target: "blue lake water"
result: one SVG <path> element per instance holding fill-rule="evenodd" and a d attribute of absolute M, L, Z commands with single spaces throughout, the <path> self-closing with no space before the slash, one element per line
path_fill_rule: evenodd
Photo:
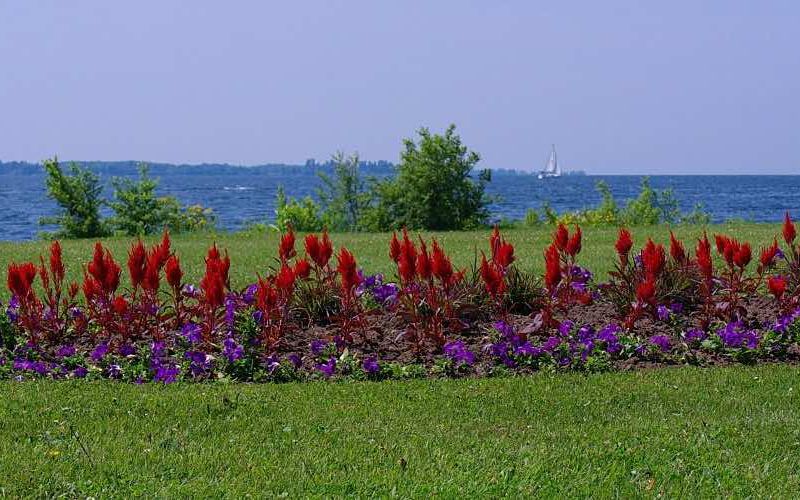
<path fill-rule="evenodd" d="M 302 167 L 258 167 L 193 168 L 189 166 L 153 168 L 150 174 L 160 179 L 159 193 L 176 196 L 184 204 L 198 203 L 213 209 L 222 228 L 232 230 L 240 228 L 250 221 L 270 222 L 273 218 L 276 189 L 282 184 L 289 196 L 313 195 L 320 182 L 313 169 Z M 715 222 L 736 218 L 777 222 L 787 210 L 800 217 L 800 176 L 651 176 L 651 185 L 657 189 L 672 188 L 684 211 L 690 211 L 696 203 L 702 203 Z M 581 209 L 595 205 L 601 200 L 594 186 L 601 179 L 606 181 L 620 204 L 639 193 L 641 176 L 568 176 L 557 179 L 539 180 L 534 175 L 496 171 L 487 192 L 503 198 L 491 207 L 493 218 L 522 218 L 528 208 L 540 208 L 546 200 L 558 211 Z M 46 198 L 42 169 L 6 169 L 0 166 L 0 240 L 25 240 L 35 238 L 39 231 L 46 229 L 38 224 L 39 217 L 56 213 L 56 203 Z M 113 175 L 135 175 L 135 168 L 113 171 Z M 103 171 L 100 176 L 107 186 L 112 174 Z"/>

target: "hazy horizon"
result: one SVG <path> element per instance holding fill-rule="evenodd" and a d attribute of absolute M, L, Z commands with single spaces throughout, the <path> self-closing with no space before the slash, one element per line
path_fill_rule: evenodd
<path fill-rule="evenodd" d="M 514 1 L 489 4 L 463 1 L 421 2 L 213 2 L 142 1 L 134 5 L 85 0 L 66 3 L 54 0 L 38 2 L 6 2 L 0 5 L 0 55 L 6 74 L 0 81 L 0 160 L 37 162 L 51 156 L 102 161 L 142 160 L 161 163 L 302 164 L 308 157 L 325 162 L 336 150 L 358 151 L 364 160 L 398 162 L 403 139 L 423 125 L 438 133 L 453 122 L 466 145 L 482 154 L 481 168 L 535 170 L 543 167 L 552 143 L 556 143 L 563 168 L 599 175 L 730 174 L 790 174 L 800 171 L 799 101 L 800 57 L 794 32 L 800 18 L 800 3 L 785 1 L 646 4 L 630 1 L 541 3 Z"/>

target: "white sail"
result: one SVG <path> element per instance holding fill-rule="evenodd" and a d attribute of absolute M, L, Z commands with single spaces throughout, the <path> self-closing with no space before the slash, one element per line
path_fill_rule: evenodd
<path fill-rule="evenodd" d="M 539 174 L 538 178 L 553 177 L 561 177 L 561 169 L 558 163 L 557 154 L 555 147 L 553 144 L 551 152 L 545 167 Z"/>

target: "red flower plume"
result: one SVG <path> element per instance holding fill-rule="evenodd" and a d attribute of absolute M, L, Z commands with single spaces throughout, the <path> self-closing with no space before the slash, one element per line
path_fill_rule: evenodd
<path fill-rule="evenodd" d="M 711 254 L 711 246 L 706 234 L 704 234 L 703 238 L 698 240 L 696 249 L 697 263 L 698 267 L 703 275 L 705 279 L 711 279 L 713 272 L 713 264 Z"/>
<path fill-rule="evenodd" d="M 356 262 L 354 256 L 344 247 L 342 247 L 337 258 L 338 261 L 337 270 L 340 276 L 342 287 L 345 293 L 350 293 L 352 289 L 360 283 L 360 278 L 357 271 Z"/>
<path fill-rule="evenodd" d="M 788 211 L 785 214 L 785 215 L 782 233 L 783 232 L 784 241 L 788 244 L 786 245 L 792 246 L 793 242 L 796 237 L 796 230 L 795 226 L 790 217 Z"/>
<path fill-rule="evenodd" d="M 569 242 L 569 233 L 567 228 L 563 223 L 559 223 L 556 231 L 553 236 L 553 241 L 557 248 L 562 251 L 566 250 L 567 246 Z"/>
<path fill-rule="evenodd" d="M 650 277 L 654 278 L 658 276 L 663 269 L 666 259 L 665 251 L 663 246 L 659 244 L 656 244 L 649 238 L 642 251 L 642 260 L 643 268 Z"/>
<path fill-rule="evenodd" d="M 294 270 L 295 276 L 301 279 L 307 279 L 310 274 L 310 264 L 307 259 L 300 259 L 295 263 Z"/>
<path fill-rule="evenodd" d="M 673 260 L 678 263 L 681 264 L 685 263 L 686 259 L 686 254 L 683 243 L 679 240 L 675 238 L 674 234 L 670 230 L 670 254 Z"/>
<path fill-rule="evenodd" d="M 145 247 L 141 240 L 139 240 L 132 245 L 129 251 L 127 265 L 133 288 L 135 289 L 140 286 L 144 278 L 147 257 Z"/>
<path fill-rule="evenodd" d="M 434 238 L 432 245 L 431 266 L 432 272 L 442 283 L 449 284 L 453 276 L 453 269 L 452 264 L 449 258 L 439 246 L 436 240 Z"/>
<path fill-rule="evenodd" d="M 32 263 L 28 262 L 29 263 L 19 264 L 12 263 L 8 265 L 7 282 L 8 289 L 21 300 L 25 300 L 34 293 L 31 288 L 37 272 L 36 266 Z"/>
<path fill-rule="evenodd" d="M 417 273 L 422 280 L 429 280 L 432 274 L 432 270 L 431 261 L 426 248 L 424 241 L 420 237 L 420 249 L 419 253 L 417 257 L 416 266 Z"/>
<path fill-rule="evenodd" d="M 285 264 L 283 264 L 275 279 L 275 283 L 279 291 L 280 291 L 284 298 L 288 298 L 292 293 L 294 289 L 295 279 L 295 274 L 292 268 Z"/>
<path fill-rule="evenodd" d="M 744 269 L 749 263 L 751 261 L 752 255 L 751 247 L 749 243 L 746 242 L 739 245 L 733 258 L 734 262 L 740 269 Z"/>
<path fill-rule="evenodd" d="M 582 232 L 580 227 L 576 225 L 575 227 L 575 231 L 568 241 L 566 247 L 566 251 L 571 257 L 575 257 L 581 251 L 582 239 Z"/>
<path fill-rule="evenodd" d="M 627 258 L 629 253 L 633 245 L 631 234 L 627 229 L 621 228 L 619 231 L 617 240 L 615 244 L 615 248 L 622 261 L 627 260 Z"/>
<path fill-rule="evenodd" d="M 290 226 L 285 234 L 281 238 L 279 245 L 279 257 L 281 262 L 285 262 L 292 258 L 296 255 L 295 244 L 295 235 L 291 226 Z"/>
<path fill-rule="evenodd" d="M 113 257 L 109 251 L 104 249 L 101 243 L 97 241 L 94 251 L 93 259 L 87 266 L 90 275 L 95 279 L 102 289 L 105 294 L 111 294 L 115 292 L 119 284 L 121 270 L 118 264 L 114 261 Z"/>
<path fill-rule="evenodd" d="M 652 301 L 655 295 L 655 284 L 653 280 L 649 279 L 638 285 L 636 289 L 637 299 L 640 303 L 648 303 Z"/>
<path fill-rule="evenodd" d="M 768 278 L 768 287 L 769 291 L 776 299 L 780 299 L 784 294 L 786 290 L 786 281 L 784 277 L 780 276 L 776 276 Z"/>
<path fill-rule="evenodd" d="M 484 282 L 486 289 L 491 296 L 496 299 L 505 292 L 505 283 L 502 274 L 496 267 L 497 266 L 490 265 L 486 258 L 485 254 L 482 254 L 482 259 L 480 267 L 480 271 L 481 277 Z"/>
<path fill-rule="evenodd" d="M 203 292 L 203 297 L 206 304 L 214 308 L 222 306 L 224 302 L 225 289 L 227 285 L 230 262 L 227 252 L 225 258 L 221 258 L 220 254 L 215 244 L 209 249 L 206 259 L 206 269 L 205 274 L 200 283 L 200 286 Z"/>
<path fill-rule="evenodd" d="M 58 240 L 52 242 L 50 249 L 50 270 L 54 278 L 58 282 L 63 281 L 65 274 L 65 269 L 62 257 L 62 248 Z"/>
<path fill-rule="evenodd" d="M 777 239 L 774 239 L 771 245 L 762 249 L 760 256 L 760 262 L 763 267 L 770 267 L 774 265 L 778 250 L 778 246 Z"/>
<path fill-rule="evenodd" d="M 167 281 L 174 290 L 179 290 L 182 284 L 183 274 L 180 264 L 180 259 L 175 255 L 170 256 L 165 265 L 165 272 Z"/>
<path fill-rule="evenodd" d="M 544 255 L 545 261 L 545 284 L 548 289 L 552 291 L 560 282 L 562 278 L 558 249 L 554 243 L 549 246 L 545 251 Z"/>
<path fill-rule="evenodd" d="M 390 242 L 390 247 L 389 254 L 392 261 L 396 263 L 398 262 L 401 252 L 401 245 L 398 239 L 395 231 Z"/>

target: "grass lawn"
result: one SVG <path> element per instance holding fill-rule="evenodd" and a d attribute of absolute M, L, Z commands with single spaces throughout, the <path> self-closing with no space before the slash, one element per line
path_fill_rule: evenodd
<path fill-rule="evenodd" d="M 245 385 L 195 384 L 133 386 L 110 382 L 0 382 L 0 496 L 229 496 L 429 496 L 658 496 L 793 496 L 800 488 L 800 426 L 799 367 L 784 365 L 709 369 L 681 368 L 584 376 L 579 374 L 488 379 Z M 231 251 L 233 284 L 243 287 L 271 262 L 276 250 L 275 234 L 216 236 L 217 243 Z M 348 245 L 367 272 L 392 272 L 387 254 L 388 234 L 374 235 L 333 235 L 334 245 Z M 580 262 L 597 273 L 601 281 L 612 263 L 615 228 L 587 228 Z M 523 269 L 541 271 L 542 252 L 553 228 L 505 232 L 517 247 L 518 263 Z M 460 266 L 471 266 L 477 249 L 485 249 L 488 231 L 436 235 Z M 199 282 L 203 255 L 214 236 L 174 237 L 189 280 Z M 724 231 L 761 247 L 781 230 L 778 225 L 743 224 L 709 228 L 711 233 Z M 5 283 L 5 262 L 33 258 L 46 250 L 46 243 L 0 243 L 0 276 Z M 64 242 L 65 259 L 71 277 L 80 279 L 82 264 L 90 258 L 92 241 Z M 648 234 L 665 243 L 669 233 L 661 227 L 635 229 L 637 248 Z M 701 227 L 680 227 L 675 231 L 692 249 Z M 130 239 L 106 240 L 120 261 L 124 259 Z"/>
<path fill-rule="evenodd" d="M 793 496 L 800 488 L 800 369 L 789 365 L 708 369 L 682 368 L 582 376 L 577 374 L 477 380 L 426 380 L 374 383 L 317 383 L 274 385 L 209 385 L 137 386 L 112 383 L 0 382 L 0 496 L 162 496 L 343 496 L 528 496 L 732 496 Z"/>

